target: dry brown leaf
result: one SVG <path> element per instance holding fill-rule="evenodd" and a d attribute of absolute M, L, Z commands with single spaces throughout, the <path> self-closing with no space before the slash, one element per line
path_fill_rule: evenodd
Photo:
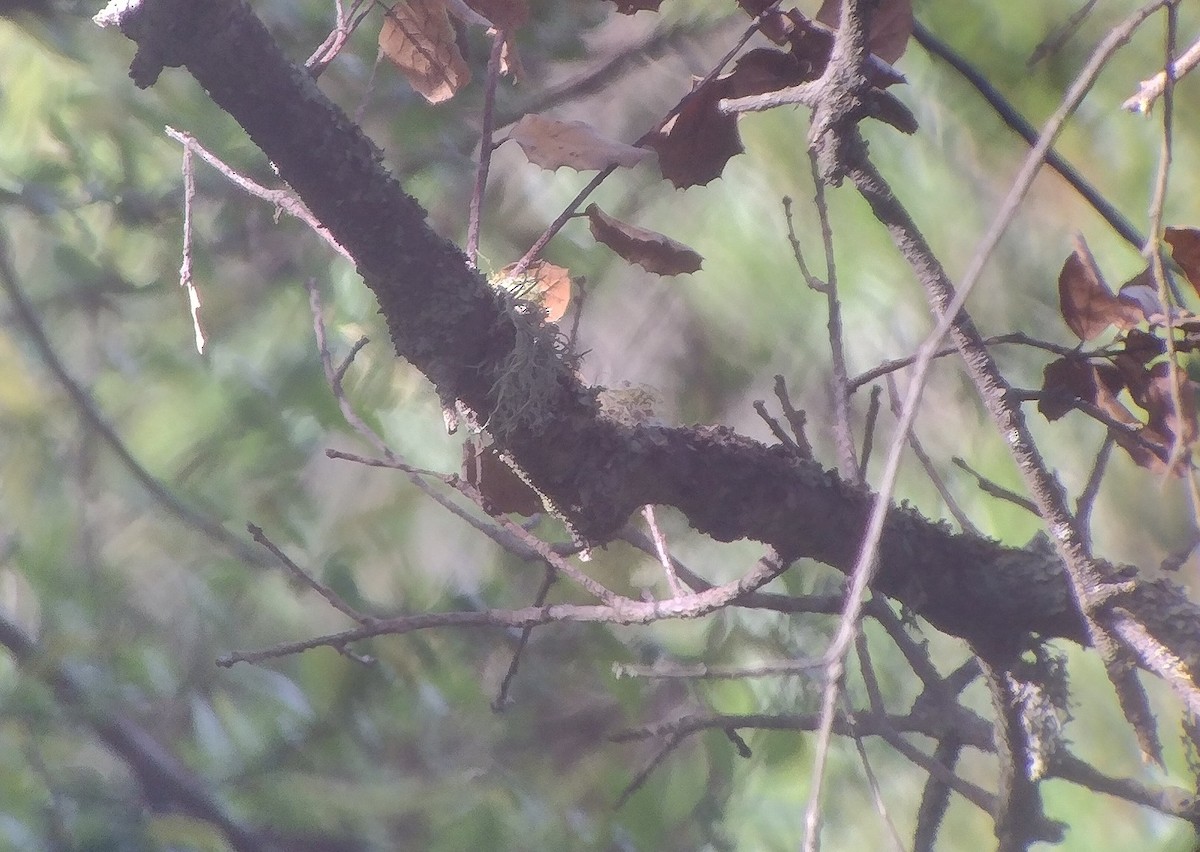
<path fill-rule="evenodd" d="M 726 81 L 718 79 L 696 89 L 679 112 L 664 129 L 650 136 L 644 145 L 657 150 L 661 172 L 677 189 L 706 184 L 720 175 L 729 159 L 744 151 L 737 128 L 736 116 L 722 113 L 718 108 L 718 102 L 728 94 Z"/>
<path fill-rule="evenodd" d="M 1112 325 L 1125 329 L 1131 328 L 1144 318 L 1138 306 L 1120 299 L 1111 292 L 1104 280 L 1091 253 L 1082 237 L 1077 237 L 1075 251 L 1066 261 L 1060 273 L 1058 281 L 1061 314 L 1069 327 L 1083 341 L 1093 340 Z"/>
<path fill-rule="evenodd" d="M 766 48 L 756 48 L 740 57 L 732 71 L 724 77 L 726 88 L 725 97 L 736 98 L 776 91 L 814 79 L 814 70 L 809 63 L 801 63 L 793 53 Z"/>
<path fill-rule="evenodd" d="M 486 501 L 488 511 L 499 514 L 514 513 L 529 516 L 542 511 L 542 501 L 536 491 L 522 479 L 500 456 L 496 448 L 491 446 L 483 447 L 478 439 L 469 439 L 463 446 L 462 478 L 469 484 L 477 488 Z"/>
<path fill-rule="evenodd" d="M 871 17 L 868 47 L 873 54 L 889 63 L 895 63 L 904 53 L 911 36 L 913 24 L 912 0 L 881 0 Z M 840 22 L 841 0 L 825 0 L 814 19 L 836 29 Z"/>
<path fill-rule="evenodd" d="M 663 0 L 609 0 L 616 6 L 616 10 L 622 14 L 631 15 L 639 11 L 657 11 Z"/>
<path fill-rule="evenodd" d="M 518 143 L 530 161 L 546 169 L 556 169 L 564 165 L 577 170 L 605 169 L 614 166 L 632 167 L 650 156 L 649 150 L 602 138 L 588 123 L 577 121 L 561 121 L 534 114 L 528 114 L 521 118 L 509 133 L 509 137 Z"/>
<path fill-rule="evenodd" d="M 516 263 L 509 264 L 500 271 L 501 286 L 515 292 L 523 298 L 537 303 L 544 309 L 546 321 L 554 323 L 559 321 L 565 314 L 570 302 L 572 291 L 572 282 L 568 269 L 540 260 L 534 262 L 519 276 L 512 278 L 512 272 L 517 267 Z"/>
<path fill-rule="evenodd" d="M 454 30 L 448 18 L 444 0 L 411 0 L 394 5 L 386 14 L 379 38 L 380 49 L 387 58 L 398 67 L 415 90 L 431 103 L 440 103 L 450 98 L 470 80 L 470 72 L 457 45 Z"/>
<path fill-rule="evenodd" d="M 672 275 L 696 272 L 701 268 L 702 257 L 692 249 L 659 233 L 627 224 L 609 216 L 594 203 L 585 210 L 593 236 L 627 260 L 639 264 L 648 271 L 661 275 Z"/>
<path fill-rule="evenodd" d="M 1200 229 L 1190 228 L 1173 228 L 1167 227 L 1165 231 L 1165 240 L 1171 247 L 1171 255 L 1178 264 L 1197 293 L 1200 293 Z"/>
<path fill-rule="evenodd" d="M 1042 389 L 1043 395 L 1039 400 L 1037 406 L 1040 413 L 1049 421 L 1055 421 L 1075 408 L 1075 400 L 1080 399 L 1090 403 L 1095 401 L 1097 393 L 1096 375 L 1093 366 L 1081 357 L 1063 357 L 1051 362 L 1044 368 Z"/>
<path fill-rule="evenodd" d="M 529 17 L 529 10 L 526 0 L 465 0 L 467 5 L 486 18 L 499 30 L 510 32 L 525 24 Z"/>

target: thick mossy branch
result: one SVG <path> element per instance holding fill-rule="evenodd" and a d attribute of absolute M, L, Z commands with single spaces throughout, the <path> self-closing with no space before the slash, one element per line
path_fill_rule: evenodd
<path fill-rule="evenodd" d="M 129 6 L 120 18 L 121 30 L 149 52 L 139 63 L 139 85 L 154 82 L 144 67 L 158 56 L 182 63 L 218 104 L 239 122 L 310 209 L 350 253 L 385 315 L 396 349 L 435 384 L 442 398 L 460 399 L 486 422 L 496 411 L 498 390 L 513 387 L 503 379 L 520 337 L 509 312 L 456 246 L 432 232 L 420 207 L 385 169 L 380 152 L 300 68 L 289 61 L 243 0 L 148 0 Z M 515 417 L 500 430 L 503 447 L 584 538 L 599 545 L 611 539 L 640 505 L 671 504 L 685 513 L 695 528 L 723 542 L 744 538 L 767 542 L 788 558 L 810 557 L 849 572 L 873 497 L 781 446 L 768 447 L 722 427 L 668 428 L 619 422 L 602 414 L 593 392 L 546 346 L 534 354 L 539 372 L 537 418 Z M 1006 548 L 992 541 L 958 534 L 899 506 L 891 514 L 881 548 L 881 568 L 874 587 L 908 605 L 946 633 L 981 641 L 1033 633 L 1086 641 L 1061 562 L 1040 548 Z M 1121 603 L 1162 647 L 1172 648 L 1189 674 L 1200 665 L 1200 610 L 1173 585 L 1141 583 Z M 146 20 L 175 24 L 150 33 Z"/>

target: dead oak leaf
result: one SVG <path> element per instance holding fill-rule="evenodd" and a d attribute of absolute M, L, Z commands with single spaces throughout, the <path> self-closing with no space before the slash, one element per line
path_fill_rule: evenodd
<path fill-rule="evenodd" d="M 565 166 L 578 170 L 604 169 L 615 166 L 632 167 L 650 156 L 650 152 L 645 149 L 603 138 L 592 126 L 580 121 L 561 121 L 534 114 L 528 114 L 521 118 L 509 133 L 509 138 L 517 142 L 530 162 L 550 170 Z"/>
<path fill-rule="evenodd" d="M 557 323 L 566 313 L 572 294 L 572 280 L 568 270 L 543 260 L 532 262 L 518 277 L 512 275 L 518 263 L 511 263 L 500 270 L 497 285 L 524 299 L 538 304 L 545 312 L 546 322 Z"/>
<path fill-rule="evenodd" d="M 893 64 L 904 54 L 911 36 L 913 27 L 913 15 L 912 0 L 881 0 L 871 16 L 867 47 L 871 53 L 888 63 Z M 814 19 L 836 30 L 839 24 L 842 4 L 841 0 L 825 0 Z"/>
<path fill-rule="evenodd" d="M 661 130 L 650 135 L 643 144 L 657 151 L 662 175 L 678 188 L 707 184 L 720 175 L 729 159 L 743 151 L 735 115 L 722 113 L 718 107 L 719 100 L 727 96 L 728 86 L 725 80 L 718 79 L 698 86 L 699 80 L 693 81 L 693 90 L 686 98 L 677 115 Z"/>
<path fill-rule="evenodd" d="M 746 53 L 738 59 L 732 71 L 724 77 L 726 89 L 725 97 L 736 98 L 776 91 L 814 79 L 818 73 L 811 63 L 803 62 L 792 53 L 768 48 L 757 48 Z"/>
<path fill-rule="evenodd" d="M 1139 306 L 1116 297 L 1107 286 L 1090 251 L 1082 237 L 1077 237 L 1075 251 L 1066 261 L 1059 275 L 1058 284 L 1061 314 L 1073 333 L 1083 341 L 1092 340 L 1113 325 L 1129 330 L 1145 318 Z"/>
<path fill-rule="evenodd" d="M 701 269 L 702 257 L 692 249 L 662 234 L 625 223 L 610 216 L 593 203 L 584 211 L 589 219 L 591 233 L 600 242 L 606 245 L 626 260 L 640 265 L 648 271 L 660 275 L 671 275 L 691 273 Z"/>
<path fill-rule="evenodd" d="M 1171 256 L 1176 261 L 1195 290 L 1200 294 L 1200 229 L 1190 228 L 1177 228 L 1167 227 L 1165 231 L 1164 239 L 1171 247 Z"/>
<path fill-rule="evenodd" d="M 530 516 L 542 511 L 543 505 L 539 494 L 517 474 L 501 457 L 496 446 L 483 446 L 479 438 L 471 438 L 463 446 L 462 478 L 470 485 L 477 489 L 486 502 L 486 510 L 493 514 L 503 514 L 512 513 Z"/>
<path fill-rule="evenodd" d="M 403 74 L 413 88 L 429 102 L 435 104 L 448 100 L 470 80 L 470 72 L 457 45 L 454 30 L 448 17 L 444 0 L 409 0 L 394 5 L 386 13 L 379 37 L 380 50 Z"/>

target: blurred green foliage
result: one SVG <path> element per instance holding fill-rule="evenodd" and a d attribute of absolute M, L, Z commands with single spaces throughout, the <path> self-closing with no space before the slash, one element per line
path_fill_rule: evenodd
<path fill-rule="evenodd" d="M 612 665 L 668 659 L 740 666 L 808 655 L 821 645 L 834 620 L 729 611 L 701 622 L 616 631 L 562 625 L 534 633 L 506 713 L 489 709 L 517 638 L 504 632 L 440 630 L 363 643 L 370 667 L 324 648 L 257 667 L 215 668 L 219 655 L 346 628 L 346 619 L 286 577 L 264 551 L 237 551 L 168 510 L 113 453 L 52 374 L 10 301 L 0 313 L 0 613 L 85 686 L 93 713 L 127 716 L 205 780 L 238 820 L 274 831 L 296 849 L 792 849 L 799 842 L 812 753 L 805 735 L 746 731 L 753 758 L 742 760 L 719 732 L 693 738 L 672 753 L 619 811 L 612 804 L 657 747 L 606 743 L 604 733 L 694 710 L 812 712 L 818 695 L 802 677 L 680 684 L 614 677 Z M 314 236 L 197 164 L 196 274 L 210 349 L 198 356 L 178 278 L 182 230 L 180 149 L 161 132 L 166 124 L 191 133 L 236 170 L 271 185 L 271 166 L 184 72 L 171 71 L 144 93 L 126 79 L 131 43 L 94 27 L 77 4 L 0 20 L 0 227 L 18 282 L 57 354 L 140 464 L 182 502 L 241 540 L 249 521 L 354 605 L 375 614 L 528 605 L 542 572 L 505 554 L 394 473 L 326 459 L 326 447 L 371 452 L 342 419 L 317 359 L 305 282 L 317 282 L 336 359 L 362 335 L 372 338 L 346 377 L 351 403 L 413 466 L 456 471 L 460 440 L 445 437 L 438 401 L 421 375 L 394 358 L 375 306 L 351 269 Z M 547 252 L 589 283 L 580 341 L 588 380 L 652 386 L 667 421 L 727 423 L 769 440 L 751 405 L 781 372 L 809 418 L 818 455 L 832 463 L 824 303 L 796 274 L 779 197 L 794 196 L 801 242 L 812 263 L 820 250 L 800 112 L 787 110 L 742 119 L 746 150 L 714 184 L 680 193 L 656 182 L 652 164 L 611 179 L 596 196 L 605 209 L 693 245 L 707 258 L 701 274 L 658 280 L 617 260 L 573 222 Z M 0 658 L 0 844 L 10 849 L 222 850 L 227 842 L 210 822 L 155 807 L 127 768 L 32 670 Z M 514 116 L 528 97 L 660 27 L 677 28 L 676 40 L 597 92 L 556 105 L 557 117 L 586 118 L 612 138 L 637 139 L 731 43 L 745 23 L 727 2 L 665 3 L 662 16 L 618 17 L 599 0 L 541 1 L 519 39 L 529 81 L 500 91 L 500 111 Z M 910 81 L 900 94 L 923 124 L 913 139 L 868 125 L 873 154 L 953 275 L 962 269 L 1026 150 L 954 73 L 914 46 L 898 65 Z M 477 82 L 449 104 L 431 109 L 375 57 L 375 11 L 320 83 L 372 135 L 443 234 L 463 238 L 481 93 Z M 1083 231 L 1116 282 L 1141 263 L 1056 177 L 1044 176 L 1012 228 L 971 306 L 987 335 L 1016 329 L 1071 345 L 1057 312 L 1054 281 L 1074 231 Z M 1102 3 L 1075 38 L 1033 69 L 1024 64 L 1036 44 L 1075 9 L 1075 2 L 955 3 L 918 2 L 919 18 L 963 52 L 1035 123 L 1045 118 L 1117 11 Z M 912 352 L 931 325 L 909 273 L 855 196 L 831 194 L 851 371 Z M 1157 125 L 1117 109 L 1136 83 L 1161 66 L 1161 32 L 1152 25 L 1112 62 L 1059 148 L 1141 228 L 1157 158 Z M 536 169 L 509 144 L 497 150 L 484 225 L 483 260 L 494 269 L 516 259 L 587 178 Z M 1100 553 L 1152 566 L 1187 536 L 1180 494 L 1119 458 L 1098 511 Z M 1013 488 L 1018 477 L 963 380 L 949 363 L 939 368 L 917 430 L 940 465 L 956 454 Z M 1049 815 L 1072 825 L 1064 849 L 1185 848 L 1187 831 L 1148 812 L 1055 782 L 1046 790 Z M 1071 652 L 1079 718 L 1068 732 L 1077 747 L 1111 773 L 1165 780 L 1142 768 L 1095 659 Z M 826 849 L 876 849 L 887 840 L 852 744 L 837 744 L 827 784 Z M 332 3 L 264 1 L 254 5 L 289 54 L 301 62 L 329 31 Z M 691 534 L 680 516 L 659 511 L 668 539 L 691 568 L 717 582 L 737 576 L 758 554 L 746 543 L 718 547 Z M 909 835 L 923 775 L 877 742 L 866 747 L 901 836 Z M 1078 419 L 1037 430 L 1068 487 L 1081 486 L 1102 432 Z M 985 533 L 1019 545 L 1037 524 L 957 477 L 949 485 Z M 588 568 L 606 583 L 634 595 L 662 581 L 655 562 L 615 544 Z M 1200 142 L 1185 124 L 1177 134 L 1169 221 L 1191 225 Z M 945 824 L 944 849 L 989 845 L 991 820 L 957 799 Z M 887 642 L 871 635 L 886 693 L 902 707 L 913 691 Z M 901 492 L 932 517 L 948 513 L 914 464 Z M 794 593 L 834 589 L 830 571 L 804 564 L 781 584 Z M 1036 386 L 1042 360 L 1006 349 L 1004 367 Z M 966 657 L 959 642 L 928 636 L 944 672 Z M 1200 89 L 1187 79 L 1176 90 L 1179 116 L 1195 115 Z M 973 755 L 963 772 L 990 788 L 992 760 Z M 480 73 L 487 43 L 471 33 L 468 60 Z M 1173 752 L 1168 780 L 1188 786 L 1182 754 Z M 1182 10 L 1183 33 L 1200 30 L 1193 10 Z M 538 532 L 564 538 L 547 519 Z"/>

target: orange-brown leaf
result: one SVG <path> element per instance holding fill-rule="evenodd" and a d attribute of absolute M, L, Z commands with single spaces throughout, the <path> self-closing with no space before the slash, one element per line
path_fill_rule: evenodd
<path fill-rule="evenodd" d="M 470 72 L 457 45 L 454 30 L 448 18 L 444 0 L 408 0 L 394 5 L 386 14 L 379 38 L 380 49 L 387 58 L 398 67 L 415 90 L 430 102 L 436 104 L 449 99 L 470 80 Z"/>
<path fill-rule="evenodd" d="M 640 265 L 650 272 L 661 275 L 672 275 L 695 272 L 701 268 L 702 257 L 692 249 L 659 233 L 624 223 L 611 217 L 593 203 L 586 210 L 593 236 L 625 259 Z"/>
<path fill-rule="evenodd" d="M 723 80 L 715 80 L 694 90 L 680 111 L 664 129 L 652 135 L 645 144 L 657 151 L 662 175 L 678 188 L 706 184 L 720 175 L 729 159 L 743 151 L 735 116 L 722 113 L 718 108 L 718 102 L 726 96 L 727 86 Z"/>
<path fill-rule="evenodd" d="M 566 312 L 570 302 L 572 291 L 572 282 L 568 269 L 540 260 L 530 264 L 524 272 L 515 279 L 511 277 L 517 263 L 508 264 L 500 272 L 502 286 L 515 292 L 523 298 L 535 302 L 545 310 L 545 319 L 549 322 L 558 322 Z"/>
<path fill-rule="evenodd" d="M 1058 279 L 1061 313 L 1068 326 L 1083 342 L 1093 339 L 1115 324 L 1122 328 L 1131 328 L 1144 318 L 1136 305 L 1118 299 L 1107 286 L 1083 237 L 1078 237 L 1075 252 L 1065 262 Z"/>
<path fill-rule="evenodd" d="M 1173 258 L 1183 271 L 1186 277 L 1196 291 L 1200 294 L 1200 229 L 1190 228 L 1169 228 L 1165 229 L 1165 240 L 1171 247 L 1171 254 Z"/>
<path fill-rule="evenodd" d="M 546 169 L 556 169 L 564 165 L 577 170 L 603 169 L 614 166 L 632 167 L 650 156 L 650 152 L 645 149 L 607 139 L 599 135 L 593 127 L 582 121 L 561 121 L 534 114 L 529 114 L 522 117 L 510 131 L 509 137 L 518 143 L 530 161 Z"/>

